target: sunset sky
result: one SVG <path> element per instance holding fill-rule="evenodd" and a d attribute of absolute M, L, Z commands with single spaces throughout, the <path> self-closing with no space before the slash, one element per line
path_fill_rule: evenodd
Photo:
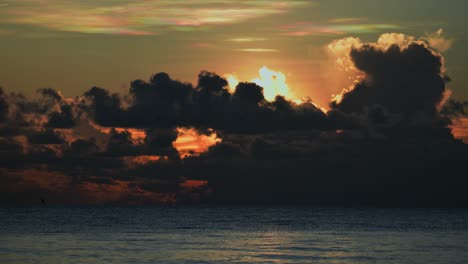
<path fill-rule="evenodd" d="M 92 86 L 99 86 L 114 91 L 121 91 L 129 87 L 129 80 L 148 78 L 152 74 L 160 71 L 169 72 L 172 77 L 182 81 L 194 82 L 200 70 L 213 71 L 221 75 L 234 73 L 242 80 L 250 80 L 258 76 L 258 70 L 263 66 L 285 73 L 289 85 L 297 97 L 310 96 L 314 101 L 326 106 L 331 95 L 344 88 L 346 84 L 334 81 L 334 73 L 329 70 L 329 57 L 325 47 L 333 40 L 351 36 L 360 38 L 365 41 L 375 41 L 381 33 L 404 33 L 418 38 L 425 37 L 441 29 L 445 38 L 452 40 L 444 52 L 448 74 L 454 81 L 449 85 L 457 98 L 468 98 L 468 77 L 466 77 L 468 56 L 464 45 L 467 41 L 465 22 L 466 1 L 456 0 L 445 2 L 436 0 L 352 1 L 339 0 L 315 1 L 268 1 L 258 0 L 248 1 L 214 0 L 177 1 L 156 0 L 152 1 L 108 0 L 101 1 L 25 0 L 0 0 L 0 85 L 9 90 L 20 91 L 28 95 L 35 93 L 36 89 L 48 87 L 58 89 L 66 96 L 76 96 Z"/>
<path fill-rule="evenodd" d="M 119 0 L 0 0 L 0 203 L 33 203 L 43 196 L 55 203 L 86 204 L 220 203 L 286 203 L 393 205 L 421 205 L 468 204 L 467 181 L 459 172 L 468 170 L 468 64 L 465 17 L 467 1 L 406 0 L 380 1 L 373 0 L 249 1 L 218 0 L 210 1 L 149 0 L 143 1 Z"/>

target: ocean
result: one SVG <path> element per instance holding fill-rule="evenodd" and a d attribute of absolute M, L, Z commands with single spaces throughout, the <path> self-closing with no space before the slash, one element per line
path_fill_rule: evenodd
<path fill-rule="evenodd" d="M 380 209 L 364 208 L 360 209 L 326 208 L 211 207 L 52 207 L 0 208 L 0 263 L 178 263 L 366 263 L 468 263 L 468 209 Z"/>

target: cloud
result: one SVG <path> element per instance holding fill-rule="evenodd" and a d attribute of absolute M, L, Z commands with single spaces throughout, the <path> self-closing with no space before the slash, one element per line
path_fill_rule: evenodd
<path fill-rule="evenodd" d="M 20 94 L 0 91 L 0 200 L 4 203 L 33 203 L 43 196 L 51 203 L 82 204 L 140 204 L 189 203 L 283 204 L 403 206 L 466 206 L 468 199 L 466 192 L 467 179 L 460 173 L 467 170 L 468 147 L 458 137 L 465 139 L 465 102 L 449 100 L 443 56 L 424 40 L 401 34 L 384 34 L 375 42 L 368 43 L 356 38 L 348 38 L 332 42 L 327 48 L 339 68 L 360 76 L 341 95 L 341 100 L 332 102 L 330 111 L 323 111 L 310 100 L 291 102 L 278 86 L 275 96 L 265 94 L 265 87 L 274 79 L 285 85 L 282 76 L 263 75 L 257 83 L 239 81 L 231 88 L 232 82 L 213 72 L 201 71 L 195 84 L 180 81 L 163 72 L 154 74 L 147 80 L 133 80 L 127 92 L 113 93 L 103 88 L 93 87 L 74 99 L 64 97 L 54 89 L 40 89 L 38 98 L 30 99 Z"/>
<path fill-rule="evenodd" d="M 52 130 L 48 129 L 47 130 L 34 133 L 35 134 L 30 134 L 28 139 L 31 144 L 61 144 L 65 143 L 63 136 Z"/>
<path fill-rule="evenodd" d="M 445 75 L 444 66 L 444 61 L 441 55 L 429 49 L 425 43 L 414 41 L 410 37 L 394 34 L 387 34 L 380 37 L 377 43 L 368 43 L 352 47 L 350 57 L 355 67 L 364 74 L 364 78 L 356 83 L 352 89 L 344 94 L 341 102 L 335 103 L 334 107 L 346 112 L 360 112 L 373 105 L 380 105 L 393 112 L 412 113 L 420 112 L 432 115 L 436 114 L 438 105 L 444 97 L 446 90 L 446 83 L 448 79 Z"/>
<path fill-rule="evenodd" d="M 451 99 L 450 98 L 443 106 L 441 110 L 441 113 L 447 116 L 454 117 L 463 117 L 468 115 L 468 110 L 465 108 L 468 108 L 468 101 L 459 101 Z"/>
<path fill-rule="evenodd" d="M 186 30 L 193 30 L 200 27 L 216 25 L 234 24 L 261 17 L 284 13 L 293 8 L 305 5 L 306 1 L 256 1 L 234 1 L 230 0 L 214 1 L 199 0 L 187 2 L 181 1 L 154 0 L 139 2 L 126 0 L 122 1 L 69 1 L 51 0 L 46 2 L 38 0 L 17 0 L 0 9 L 0 23 L 36 26 L 56 31 L 74 32 L 96 34 L 143 35 L 153 35 L 169 30 L 176 30 L 182 28 Z"/>
<path fill-rule="evenodd" d="M 48 97 L 58 102 L 62 101 L 64 98 L 60 91 L 50 88 L 41 88 L 43 89 L 39 89 L 38 92 L 39 94 L 45 97 Z"/>
<path fill-rule="evenodd" d="M 376 33 L 389 30 L 400 29 L 401 27 L 395 24 L 385 24 L 359 23 L 361 19 L 353 18 L 345 18 L 341 19 L 337 19 L 331 20 L 329 24 L 325 24 L 306 22 L 304 21 L 280 26 L 279 29 L 282 35 L 300 37 L 312 35 L 334 35 L 357 34 L 361 34 Z"/>
<path fill-rule="evenodd" d="M 352 23 L 359 22 L 367 20 L 366 18 L 352 17 L 343 17 L 341 18 L 336 18 L 328 20 L 328 22 L 332 23 L 336 23 L 340 24 L 345 23 Z"/>
<path fill-rule="evenodd" d="M 244 48 L 242 49 L 234 49 L 234 51 L 250 52 L 257 53 L 265 53 L 274 52 L 278 52 L 280 51 L 276 49 L 266 48 Z"/>
<path fill-rule="evenodd" d="M 443 29 L 440 29 L 435 32 L 431 34 L 428 34 L 426 37 L 422 38 L 422 39 L 427 41 L 431 47 L 435 48 L 441 52 L 445 52 L 451 48 L 454 42 L 454 40 L 445 38 L 443 35 L 444 32 Z"/>
<path fill-rule="evenodd" d="M 46 125 L 47 127 L 56 128 L 70 128 L 74 127 L 76 123 L 74 122 L 75 117 L 73 115 L 72 111 L 72 106 L 68 105 L 62 105 L 60 109 L 60 111 L 56 111 L 49 114 L 49 118 L 47 123 Z"/>
<path fill-rule="evenodd" d="M 239 158 L 221 159 L 207 158 L 197 162 L 210 165 L 205 175 L 213 191 L 210 202 L 225 204 L 294 204 L 348 206 L 364 205 L 371 206 L 460 206 L 468 201 L 461 185 L 466 186 L 466 179 L 457 172 L 467 168 L 462 157 L 466 157 L 466 147 L 460 144 L 437 141 L 435 146 L 433 141 L 415 140 L 406 141 L 405 137 L 388 140 L 373 138 L 363 132 L 349 131 L 341 134 L 315 134 L 309 133 L 307 140 L 300 140 L 303 135 L 276 134 L 270 139 L 251 143 L 251 154 Z M 223 176 L 217 177 L 216 171 L 221 171 Z"/>
<path fill-rule="evenodd" d="M 190 84 L 171 79 L 167 73 L 158 73 L 151 77 L 150 81 L 136 80 L 132 82 L 128 95 L 123 96 L 128 100 L 128 105 L 124 107 L 120 96 L 116 94 L 111 94 L 105 89 L 94 87 L 85 93 L 86 102 L 83 107 L 96 123 L 105 127 L 156 128 L 195 127 L 199 129 L 208 128 L 228 130 L 235 130 L 242 133 L 249 133 L 260 130 L 269 130 L 286 129 L 286 118 L 292 118 L 289 129 L 318 126 L 326 126 L 325 114 L 310 101 L 306 101 L 298 105 L 280 96 L 271 101 L 264 100 L 263 88 L 253 83 L 240 82 L 233 91 L 228 90 L 228 81 L 213 73 L 202 71 L 199 75 L 198 85 L 194 87 Z"/>
<path fill-rule="evenodd" d="M 327 47 L 326 51 L 328 52 L 330 56 L 334 58 L 337 68 L 346 71 L 352 71 L 356 70 L 353 62 L 350 56 L 351 51 L 353 48 L 362 46 L 362 42 L 359 38 L 351 37 L 341 39 L 332 41 Z"/>
<path fill-rule="evenodd" d="M 235 42 L 248 42 L 265 41 L 266 39 L 267 38 L 251 37 L 242 37 L 238 38 L 234 38 L 228 40 L 230 41 Z"/>

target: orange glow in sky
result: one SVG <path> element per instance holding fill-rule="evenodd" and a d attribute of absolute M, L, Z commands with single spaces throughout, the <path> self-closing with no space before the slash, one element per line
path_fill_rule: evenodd
<path fill-rule="evenodd" d="M 222 141 L 217 135 L 216 132 L 210 130 L 211 134 L 207 135 L 199 133 L 196 129 L 192 128 L 187 128 L 179 127 L 177 129 L 178 133 L 178 137 L 173 143 L 174 148 L 176 148 L 182 158 L 191 155 L 198 155 L 208 150 L 208 148 Z M 142 143 L 146 136 L 145 131 L 141 129 L 127 128 L 114 128 L 117 132 L 121 132 L 128 131 L 134 143 Z M 131 162 L 139 164 L 144 164 L 158 160 L 162 157 L 156 156 L 139 156 L 137 157 L 132 157 L 130 160 Z M 112 128 L 101 127 L 94 124 L 94 126 L 104 133 L 109 134 Z"/>
<path fill-rule="evenodd" d="M 453 125 L 451 126 L 454 137 L 460 139 L 464 141 L 462 142 L 468 143 L 468 118 L 461 118 L 457 120 L 453 120 Z"/>
<path fill-rule="evenodd" d="M 218 139 L 216 132 L 211 133 L 210 135 L 200 134 L 196 129 L 192 128 L 177 128 L 179 134 L 175 142 L 173 142 L 173 146 L 177 149 L 179 153 L 182 158 L 191 155 L 198 155 L 208 150 L 208 148 L 216 144 L 217 143 L 222 141 L 219 137 Z"/>

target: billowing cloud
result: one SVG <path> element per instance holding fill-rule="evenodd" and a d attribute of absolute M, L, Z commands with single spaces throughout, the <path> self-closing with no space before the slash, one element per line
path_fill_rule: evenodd
<path fill-rule="evenodd" d="M 402 53 L 400 60 L 407 56 L 410 61 L 409 56 L 416 55 L 411 53 L 420 46 L 419 50 L 423 52 L 426 51 L 428 54 L 427 58 L 432 58 L 440 62 L 435 63 L 441 66 L 434 65 L 433 70 L 445 78 L 444 82 L 449 80 L 445 75 L 445 71 L 443 58 L 439 53 L 441 51 L 432 46 L 428 38 L 424 37 L 418 38 L 404 34 L 392 33 L 387 33 L 381 35 L 376 42 L 368 43 L 364 43 L 361 39 L 357 38 L 349 37 L 333 41 L 326 48 L 327 51 L 334 67 L 342 72 L 341 75 L 355 79 L 354 84 L 348 87 L 344 87 L 341 93 L 333 94 L 333 101 L 340 103 L 343 99 L 343 95 L 354 89 L 357 84 L 362 84 L 363 82 L 370 83 L 371 75 L 375 74 L 359 67 L 359 61 L 356 61 L 359 54 L 359 50 L 367 49 L 386 54 L 387 60 L 392 60 L 396 58 L 392 53 L 399 49 Z M 439 103 L 438 108 L 450 97 L 451 91 L 446 89 L 445 85 L 439 89 L 438 98 Z M 378 60 L 369 57 L 369 60 L 379 61 L 379 63 L 383 63 L 383 57 Z M 383 82 L 390 83 L 397 80 L 383 80 Z M 369 67 L 375 70 L 374 64 Z M 426 61 L 421 61 L 421 64 L 426 64 Z M 367 51 L 361 54 L 370 54 Z M 406 76 L 407 80 L 412 77 Z M 418 62 L 414 61 L 411 63 L 415 64 Z M 405 65 L 399 65 L 403 68 Z M 394 85 L 399 87 L 402 85 Z M 440 35 L 443 32 L 439 31 Z M 413 91 L 413 88 L 408 91 Z M 418 68 L 420 66 L 414 65 Z M 404 82 L 404 80 L 399 81 Z M 404 87 L 399 88 L 404 89 Z"/>
<path fill-rule="evenodd" d="M 403 46 L 399 45 L 401 39 L 393 39 L 396 44 L 389 45 L 387 41 L 374 44 L 364 44 L 351 50 L 350 56 L 356 68 L 364 73 L 365 77 L 354 86 L 351 91 L 345 93 L 342 101 L 336 104 L 337 108 L 347 112 L 356 112 L 363 111 L 365 107 L 370 107 L 374 105 L 380 105 L 394 112 L 414 113 L 419 111 L 430 114 L 436 113 L 436 107 L 443 98 L 446 88 L 447 77 L 445 75 L 442 57 L 429 49 L 424 43 L 410 42 Z"/>
<path fill-rule="evenodd" d="M 169 29 L 178 30 L 178 29 L 189 30 L 204 26 L 215 25 L 233 24 L 261 17 L 284 13 L 293 8 L 307 4 L 307 1 L 257 1 L 234 1 L 230 0 L 214 1 L 199 0 L 186 2 L 182 1 L 154 0 L 137 2 L 128 0 L 120 1 L 70 1 L 52 0 L 48 1 L 36 0 L 17 0 L 9 2 L 7 6 L 0 9 L 0 23 L 36 26 L 52 30 L 85 33 L 133 35 L 149 35 L 161 33 Z"/>

